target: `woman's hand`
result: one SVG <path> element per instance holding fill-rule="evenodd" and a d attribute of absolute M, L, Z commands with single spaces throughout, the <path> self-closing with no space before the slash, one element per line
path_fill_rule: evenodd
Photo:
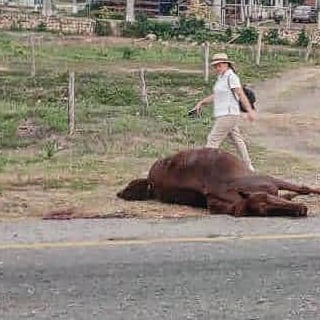
<path fill-rule="evenodd" d="M 194 108 L 194 109 L 198 116 L 199 114 L 200 116 L 202 105 L 202 103 L 200 102 L 198 102 Z"/>
<path fill-rule="evenodd" d="M 213 94 L 211 95 L 204 98 L 204 99 L 197 103 L 195 107 L 194 106 L 194 110 L 197 112 L 198 116 L 200 114 L 201 110 L 202 107 L 208 105 L 208 104 L 212 104 L 214 100 L 214 96 Z"/>
<path fill-rule="evenodd" d="M 248 110 L 247 115 L 248 120 L 252 122 L 252 121 L 256 120 L 257 116 L 257 114 L 255 110 L 251 108 L 252 109 Z"/>

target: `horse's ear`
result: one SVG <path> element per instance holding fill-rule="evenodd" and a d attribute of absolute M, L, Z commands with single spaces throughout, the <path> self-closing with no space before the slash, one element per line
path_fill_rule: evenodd
<path fill-rule="evenodd" d="M 147 200 L 152 198 L 153 194 L 153 190 L 152 186 L 147 179 L 138 179 L 131 181 L 123 190 L 117 193 L 117 197 L 127 200 Z"/>

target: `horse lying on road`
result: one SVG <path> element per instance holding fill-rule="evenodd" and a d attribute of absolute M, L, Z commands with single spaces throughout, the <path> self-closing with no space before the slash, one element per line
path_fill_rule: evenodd
<path fill-rule="evenodd" d="M 207 208 L 211 214 L 226 214 L 238 217 L 245 216 L 283 216 L 302 217 L 307 216 L 308 209 L 306 205 L 291 200 L 298 195 L 316 194 L 320 195 L 320 189 L 313 188 L 288 182 L 268 175 L 260 175 L 250 171 L 242 161 L 230 153 L 219 149 L 203 148 L 182 151 L 163 159 L 157 160 L 150 169 L 147 178 L 137 179 L 130 182 L 124 189 L 117 193 L 118 197 L 129 201 L 154 199 L 162 202 Z M 280 194 L 280 190 L 292 191 L 290 193 Z"/>

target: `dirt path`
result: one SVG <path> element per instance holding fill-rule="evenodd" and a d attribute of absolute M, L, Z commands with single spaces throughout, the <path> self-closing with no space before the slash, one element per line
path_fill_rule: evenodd
<path fill-rule="evenodd" d="M 299 157 L 311 162 L 320 169 L 320 67 L 309 67 L 307 68 L 301 68 L 287 72 L 278 78 L 265 81 L 258 84 L 255 88 L 257 93 L 259 114 L 258 120 L 252 125 L 246 126 L 246 132 L 251 136 L 251 141 L 273 151 L 284 151 L 290 155 Z"/>

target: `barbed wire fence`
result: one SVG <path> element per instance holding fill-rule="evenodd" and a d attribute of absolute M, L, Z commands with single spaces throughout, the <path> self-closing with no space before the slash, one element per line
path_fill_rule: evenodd
<path fill-rule="evenodd" d="M 154 75 L 160 74 L 164 82 L 166 77 L 173 73 L 178 73 L 202 78 L 203 84 L 210 82 L 209 60 L 213 53 L 219 51 L 231 52 L 236 61 L 265 64 L 283 59 L 303 62 L 307 59 L 320 62 L 320 50 L 311 46 L 304 48 L 298 48 L 268 45 L 262 42 L 252 45 L 240 45 L 223 43 L 217 44 L 204 43 L 197 45 L 185 43 L 170 43 L 165 45 L 155 42 L 138 43 L 130 42 L 126 45 L 120 44 L 117 49 L 113 44 L 103 43 L 93 43 L 89 47 L 76 37 L 60 37 L 56 35 L 40 34 L 29 31 L 15 34 L 16 38 L 11 44 L 12 48 L 7 53 L 2 53 L 3 76 L 9 75 L 17 76 L 17 80 L 25 79 L 21 82 L 21 89 L 26 79 L 35 79 L 31 88 L 25 88 L 36 102 L 35 110 L 48 107 L 42 104 L 41 100 L 52 100 L 60 114 L 64 117 L 67 126 L 65 133 L 71 135 L 82 133 L 89 134 L 93 139 L 90 143 L 86 142 L 86 148 L 93 149 L 98 145 L 101 150 L 109 149 L 111 144 L 115 149 L 117 130 L 117 126 L 127 126 L 131 116 L 138 116 L 147 120 L 144 126 L 148 127 L 148 118 L 155 102 L 153 95 L 161 95 L 163 91 L 161 83 L 153 80 Z M 108 96 L 100 101 L 97 107 L 94 100 L 88 104 L 81 101 L 81 96 L 85 91 L 89 90 L 87 82 L 93 79 L 97 85 L 92 94 L 104 95 L 105 86 L 117 84 L 115 91 L 108 90 Z M 177 67 L 167 66 L 158 67 L 157 58 L 172 58 L 171 50 L 176 56 Z M 128 56 L 128 47 L 131 55 L 143 53 L 149 63 L 140 63 L 137 68 L 135 61 Z M 99 118 L 99 113 L 103 114 L 102 124 L 92 123 L 85 116 L 89 113 Z M 114 102 L 109 97 L 118 95 L 120 97 L 113 107 L 103 111 L 103 103 L 110 104 Z M 192 144 L 192 129 L 186 125 L 185 134 L 188 138 L 187 144 Z M 130 97 L 131 92 L 121 86 L 134 86 L 134 92 L 140 98 Z M 125 105 L 130 99 L 135 101 L 137 108 L 133 110 Z M 86 57 L 82 57 L 80 51 L 84 48 L 91 48 Z M 123 83 L 123 73 L 128 75 L 128 83 Z M 95 75 L 104 74 L 103 78 L 94 80 Z M 2 93 L 9 99 L 11 92 L 6 91 Z M 73 53 L 68 52 L 68 46 L 73 47 Z M 126 152 L 117 145 L 118 152 Z M 105 58 L 110 62 L 104 65 Z M 163 130 L 175 130 L 170 127 Z M 187 67 L 189 61 L 192 67 Z M 109 83 L 102 83 L 107 79 Z M 121 79 L 117 75 L 122 74 Z M 127 135 L 131 134 L 128 129 Z"/>

